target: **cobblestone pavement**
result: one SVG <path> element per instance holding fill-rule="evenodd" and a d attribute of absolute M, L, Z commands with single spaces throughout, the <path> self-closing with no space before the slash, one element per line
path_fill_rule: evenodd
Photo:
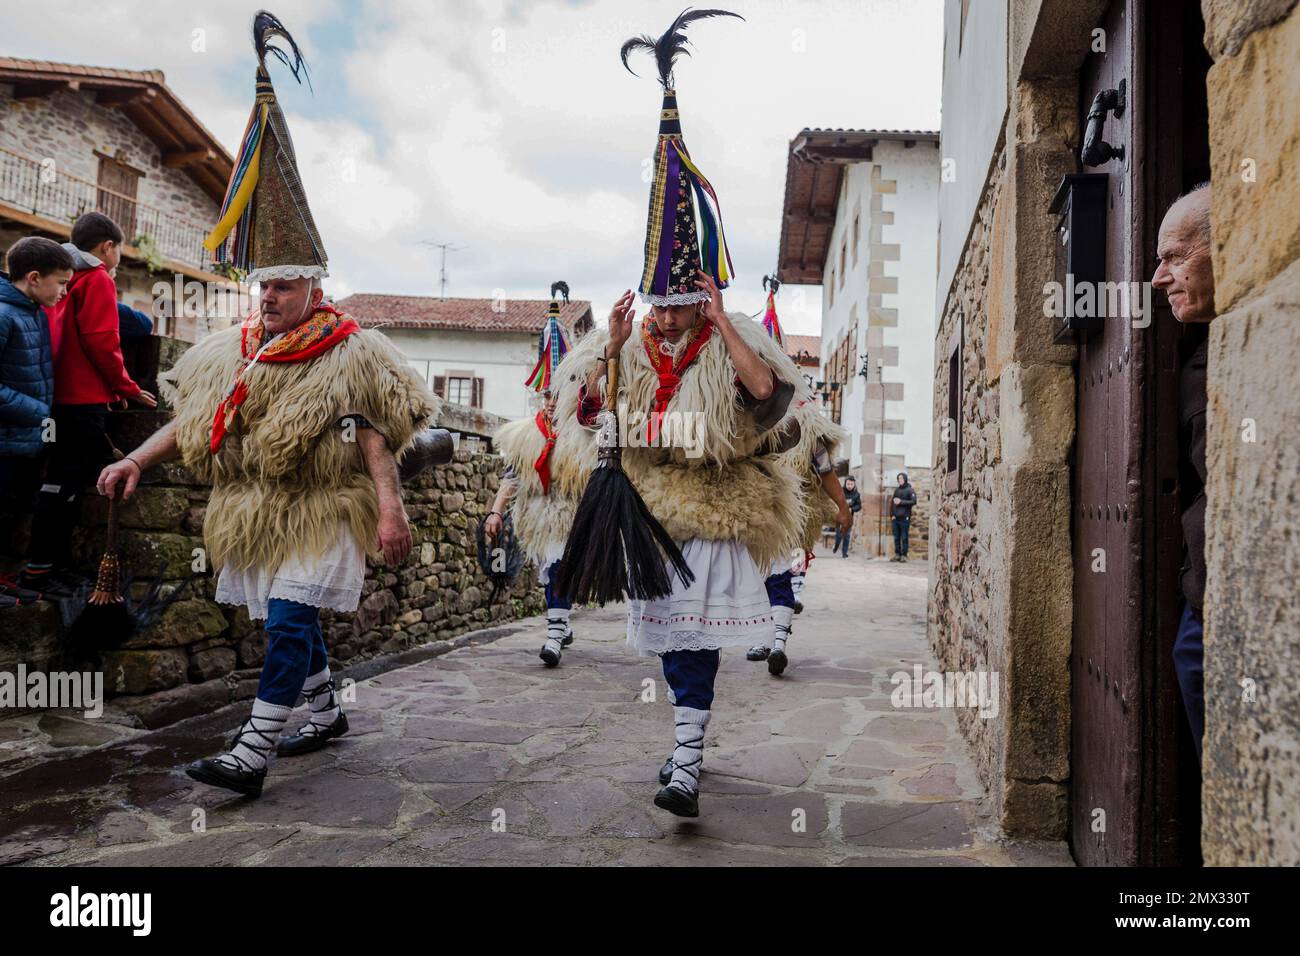
<path fill-rule="evenodd" d="M 622 607 L 574 612 L 576 641 L 553 672 L 540 663 L 541 621 L 523 621 L 505 636 L 359 682 L 347 709 L 353 732 L 321 752 L 273 764 L 263 797 L 251 801 L 191 782 L 179 768 L 193 757 L 214 754 L 237 721 L 230 716 L 110 743 L 63 760 L 44 760 L 0 780 L 0 863 L 134 865 L 624 864 L 629 865 L 1069 865 L 1063 844 L 1004 844 L 990 820 L 968 751 L 951 709 L 895 709 L 890 674 L 934 665 L 925 642 L 926 567 L 824 555 L 813 563 L 790 645 L 791 665 L 782 679 L 745 660 L 742 648 L 724 652 L 705 757 L 699 820 L 681 820 L 652 807 L 656 773 L 671 745 L 672 723 L 658 662 L 627 653 Z M 645 680 L 657 691 L 657 702 L 642 702 Z"/>

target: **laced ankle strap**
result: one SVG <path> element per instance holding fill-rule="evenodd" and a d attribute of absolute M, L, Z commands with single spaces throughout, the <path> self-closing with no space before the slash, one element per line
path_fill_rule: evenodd
<path fill-rule="evenodd" d="M 331 677 L 329 680 L 308 691 L 303 691 L 303 696 L 306 702 L 312 703 L 323 694 L 328 693 L 332 696 L 336 689 L 334 680 Z"/>

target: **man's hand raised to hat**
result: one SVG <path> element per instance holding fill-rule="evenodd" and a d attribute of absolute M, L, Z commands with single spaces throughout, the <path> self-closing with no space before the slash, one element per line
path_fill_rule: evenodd
<path fill-rule="evenodd" d="M 610 341 L 606 351 L 606 359 L 611 355 L 617 355 L 622 346 L 631 336 L 635 313 L 632 309 L 634 302 L 634 294 L 629 288 L 612 307 L 609 317 L 609 331 Z"/>
<path fill-rule="evenodd" d="M 713 278 L 706 272 L 699 270 L 694 284 L 701 290 L 709 293 L 710 299 L 702 304 L 701 311 L 703 317 L 720 325 L 728 322 L 724 308 L 722 293 Z"/>

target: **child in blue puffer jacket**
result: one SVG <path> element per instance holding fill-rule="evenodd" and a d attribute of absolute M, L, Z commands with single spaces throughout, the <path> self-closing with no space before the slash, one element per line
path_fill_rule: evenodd
<path fill-rule="evenodd" d="M 7 255 L 8 276 L 0 272 L 0 562 L 12 562 L 18 555 L 12 536 L 21 518 L 31 513 L 39 484 L 47 428 L 54 394 L 53 367 L 49 326 L 44 310 L 60 301 L 74 270 L 71 256 L 59 243 L 41 237 L 27 237 L 13 244 Z M 0 609 L 30 598 L 14 586 L 7 568 L 0 567 Z"/>

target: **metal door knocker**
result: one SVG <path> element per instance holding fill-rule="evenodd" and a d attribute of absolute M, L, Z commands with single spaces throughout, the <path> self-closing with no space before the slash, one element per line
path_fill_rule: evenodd
<path fill-rule="evenodd" d="M 1085 166 L 1096 167 L 1104 164 L 1113 158 L 1124 160 L 1124 145 L 1113 146 L 1104 140 L 1105 124 L 1107 114 L 1112 112 L 1116 118 L 1122 117 L 1126 106 L 1126 80 L 1121 78 L 1118 89 L 1102 90 L 1096 94 L 1088 113 L 1084 140 L 1081 152 L 1081 160 Z"/>

